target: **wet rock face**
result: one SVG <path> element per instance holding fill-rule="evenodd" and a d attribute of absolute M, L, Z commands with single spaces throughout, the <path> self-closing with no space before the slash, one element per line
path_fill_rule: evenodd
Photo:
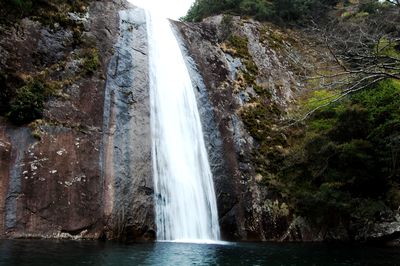
<path fill-rule="evenodd" d="M 6 215 L 7 227 L 15 235 L 43 236 L 53 236 L 62 233 L 73 235 L 99 234 L 92 229 L 98 230 L 101 225 L 101 183 L 99 183 L 100 175 L 97 165 L 89 158 L 98 152 L 99 143 L 98 132 L 78 132 L 66 127 L 45 127 L 43 129 L 49 137 L 43 137 L 39 144 L 30 135 L 30 131 L 26 132 L 24 137 L 31 141 L 23 145 L 28 148 L 22 159 L 16 174 L 12 179 L 20 179 L 21 185 L 20 190 L 11 193 L 20 193 L 17 199 L 17 219 L 12 223 Z"/>
<path fill-rule="evenodd" d="M 293 100 L 293 95 L 299 88 L 299 84 L 287 63 L 271 48 L 261 40 L 260 34 L 262 27 L 258 22 L 250 21 L 244 21 L 234 18 L 227 34 L 223 29 L 223 16 L 216 16 L 197 24 L 175 23 L 188 53 L 193 59 L 197 68 L 200 73 L 206 89 L 199 83 L 197 78 L 193 79 L 199 91 L 199 106 L 203 120 L 203 127 L 215 182 L 222 237 L 229 240 L 280 240 L 287 230 L 290 223 L 290 219 L 283 206 L 272 200 L 275 196 L 268 192 L 266 187 L 257 183 L 257 176 L 255 168 L 251 160 L 253 151 L 257 144 L 247 132 L 240 114 L 243 109 L 251 105 L 252 99 L 258 99 L 255 84 L 267 89 L 271 96 L 271 103 L 277 104 L 283 109 L 287 108 Z M 236 36 L 247 41 L 246 55 L 238 55 L 235 51 L 231 52 L 226 46 L 228 36 Z M 247 69 L 252 64 L 257 67 L 257 73 L 253 73 L 256 83 L 248 82 L 240 76 L 251 71 Z M 278 214 L 274 213 L 274 203 L 278 205 Z"/>
<path fill-rule="evenodd" d="M 62 238 L 97 238 L 107 235 L 115 238 L 115 232 L 119 230 L 105 211 L 105 184 L 107 168 L 104 163 L 103 145 L 110 145 L 103 140 L 108 129 L 103 127 L 103 114 L 105 79 L 107 68 L 119 31 L 119 16 L 118 11 L 129 6 L 123 1 L 97 1 L 92 3 L 84 19 L 83 44 L 76 46 L 71 29 L 67 28 L 51 29 L 26 18 L 14 28 L 8 28 L 1 33 L 0 50 L 0 73 L 16 69 L 14 84 L 19 86 L 26 77 L 47 68 L 53 81 L 62 80 L 62 92 L 47 101 L 42 119 L 30 125 L 17 127 L 10 124 L 4 119 L 0 120 L 0 237 L 39 237 Z M 99 51 L 100 62 L 98 71 L 90 75 L 82 73 L 82 60 L 79 56 L 89 43 Z M 125 207 L 124 223 L 128 229 L 141 222 L 142 209 L 135 209 L 132 215 Z M 119 181 L 115 181 L 121 196 L 125 193 L 126 185 L 118 185 Z M 140 237 L 145 231 L 131 230 L 129 234 Z M 121 159 L 115 159 L 116 164 L 130 163 Z M 146 187 L 144 194 L 151 194 Z M 119 206 L 120 201 L 110 203 Z M 118 144 L 126 144 L 127 139 Z M 127 173 L 128 179 L 133 176 Z M 121 99 L 121 103 L 128 98 Z"/>
<path fill-rule="evenodd" d="M 93 2 L 84 21 L 83 42 L 97 44 L 101 60 L 100 70 L 92 75 L 80 74 L 79 78 L 75 78 L 82 65 L 81 59 L 76 58 L 72 31 L 65 28 L 54 32 L 38 23 L 26 20 L 18 37 L 12 32 L 0 47 L 10 52 L 14 42 L 21 46 L 28 45 L 25 40 L 30 37 L 29 49 L 21 49 L 13 61 L 13 52 L 3 54 L 2 61 L 9 67 L 20 67 L 28 73 L 42 67 L 51 67 L 54 60 L 65 61 L 60 70 L 53 72 L 53 79 L 60 77 L 72 80 L 71 84 L 64 86 L 61 97 L 54 97 L 47 101 L 43 120 L 35 122 L 31 127 L 13 127 L 3 120 L 4 129 L 0 135 L 2 145 L 1 156 L 5 159 L 1 173 L 2 194 L 0 214 L 5 222 L 0 229 L 3 236 L 71 237 L 137 239 L 153 239 L 155 234 L 153 192 L 153 183 L 151 177 L 151 153 L 146 24 L 143 11 L 136 9 L 130 12 L 117 10 L 128 7 L 122 3 L 104 2 Z M 210 161 L 215 180 L 219 214 L 223 238 L 233 240 L 242 239 L 254 240 L 271 238 L 265 228 L 271 228 L 270 215 L 262 202 L 268 192 L 256 185 L 254 169 L 249 158 L 254 142 L 245 129 L 239 111 L 248 101 L 254 90 L 250 87 L 238 93 L 236 83 L 241 70 L 245 68 L 242 60 L 225 52 L 222 48 L 218 22 L 211 22 L 203 24 L 177 24 L 177 29 L 182 35 L 182 45 L 187 48 L 187 61 L 196 89 Z M 253 42 L 257 42 L 254 29 L 258 25 L 251 25 L 243 30 Z M 249 51 L 256 57 L 260 48 L 256 46 Z M 25 57 L 36 61 L 21 60 Z M 40 140 L 33 138 L 32 133 L 37 136 Z"/>
<path fill-rule="evenodd" d="M 200 102 L 199 107 L 209 155 L 211 167 L 213 173 L 215 185 L 222 237 L 229 240 L 240 239 L 246 239 L 244 210 L 243 185 L 241 182 L 241 174 L 238 156 L 239 156 L 236 144 L 242 141 L 246 141 L 246 136 L 240 135 L 241 125 L 234 123 L 239 122 L 235 110 L 238 106 L 233 94 L 233 89 L 224 82 L 229 81 L 229 64 L 224 53 L 217 45 L 217 41 L 216 29 L 214 25 L 196 25 L 176 24 L 177 28 L 179 29 L 189 54 L 192 56 L 203 78 L 206 90 L 203 90 L 201 85 L 196 81 L 200 96 Z"/>
<path fill-rule="evenodd" d="M 104 165 L 103 172 L 105 180 L 105 215 L 110 218 L 110 228 L 117 228 L 109 233 L 109 238 L 147 239 L 154 239 L 155 235 L 152 170 L 149 91 L 146 22 L 145 14 L 142 8 L 120 11 L 120 37 L 115 47 L 116 51 L 110 62 L 107 75 L 104 115 Z"/>
<path fill-rule="evenodd" d="M 237 222 L 235 218 L 235 208 L 238 202 L 236 186 L 229 177 L 231 170 L 227 164 L 224 152 L 225 148 L 216 114 L 210 99 L 212 92 L 206 86 L 208 80 L 213 80 L 217 78 L 227 77 L 228 73 L 224 68 L 218 73 L 212 71 L 216 69 L 212 63 L 210 72 L 201 72 L 202 68 L 193 60 L 190 48 L 179 33 L 180 26 L 178 23 L 175 28 L 177 36 L 186 59 L 186 63 L 190 74 L 197 98 L 199 111 L 203 128 L 204 137 L 209 158 L 210 166 L 214 177 L 214 181 L 217 197 L 218 212 L 220 217 L 227 217 L 220 221 L 223 237 L 227 239 L 232 239 L 238 236 L 237 227 Z M 211 53 L 215 50 L 215 46 L 210 44 L 203 49 Z M 223 62 L 218 61 L 218 57 L 214 57 L 216 65 L 223 66 Z M 208 77 L 205 75 L 212 75 L 212 77 Z M 200 37 L 202 32 L 198 32 Z"/>
<path fill-rule="evenodd" d="M 2 35 L 3 37 L 0 41 L 0 51 L 2 52 L 0 55 L 0 66 L 2 70 L 11 69 L 22 69 L 31 70 L 35 68 L 35 60 L 34 60 L 36 48 L 38 47 L 38 43 L 41 36 L 40 25 L 38 22 L 35 22 L 28 19 L 23 19 L 18 26 L 18 28 L 11 28 L 3 29 Z"/>
<path fill-rule="evenodd" d="M 60 30 L 61 31 L 52 32 L 48 29 L 40 29 L 39 37 L 37 45 L 36 51 L 33 57 L 36 61 L 35 63 L 39 66 L 49 66 L 53 64 L 58 61 L 63 60 L 66 52 L 73 49 L 69 45 L 73 40 L 72 32 L 68 31 Z M 47 52 L 51 50 L 51 53 Z"/>
<path fill-rule="evenodd" d="M 12 148 L 10 141 L 5 131 L 5 127 L 3 125 L 0 129 L 0 237 L 5 228 L 5 219 L 4 219 L 6 211 L 6 207 L 5 205 L 7 197 L 8 187 L 8 179 L 11 165 L 10 164 L 11 160 L 12 160 L 11 156 Z"/>

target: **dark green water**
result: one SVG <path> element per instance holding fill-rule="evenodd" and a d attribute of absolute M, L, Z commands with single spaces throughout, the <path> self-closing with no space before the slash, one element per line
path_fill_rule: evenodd
<path fill-rule="evenodd" d="M 221 245 L 165 243 L 145 244 L 132 244 L 128 245 L 112 243 L 104 243 L 92 241 L 54 241 L 32 240 L 0 240 L 0 265 L 33 265 L 37 266 L 64 265 L 72 266 L 77 265 L 122 265 L 219 265 L 316 265 L 328 266 L 333 265 L 400 265 L 400 248 L 382 248 L 359 246 L 312 244 L 285 244 L 263 243 L 240 243 Z"/>

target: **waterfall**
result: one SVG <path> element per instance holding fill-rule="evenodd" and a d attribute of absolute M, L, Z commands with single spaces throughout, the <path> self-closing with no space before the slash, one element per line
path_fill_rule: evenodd
<path fill-rule="evenodd" d="M 157 233 L 157 240 L 199 242 L 219 239 L 219 230 L 216 200 L 211 171 L 205 146 L 201 124 L 194 91 L 186 65 L 177 40 L 174 34 L 169 21 L 148 11 L 147 16 L 147 27 L 149 42 L 150 89 L 152 141 L 152 155 L 154 179 Z"/>

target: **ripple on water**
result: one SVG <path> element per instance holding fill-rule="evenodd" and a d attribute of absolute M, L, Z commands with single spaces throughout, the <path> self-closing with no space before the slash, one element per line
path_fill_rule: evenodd
<path fill-rule="evenodd" d="M 0 266 L 17 265 L 42 266 L 55 265 L 66 266 L 85 265 L 108 266 L 161 265 L 165 266 L 190 265 L 266 265 L 270 266 L 281 265 L 318 266 L 345 265 L 400 265 L 400 248 L 382 248 L 352 245 L 300 244 L 278 243 L 229 243 L 225 242 L 211 243 L 188 243 L 164 242 L 133 244 L 121 244 L 109 242 L 85 241 L 61 241 L 39 240 L 0 240 Z"/>

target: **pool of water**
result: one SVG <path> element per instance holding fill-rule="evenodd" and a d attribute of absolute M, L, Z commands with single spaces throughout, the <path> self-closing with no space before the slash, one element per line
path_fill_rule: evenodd
<path fill-rule="evenodd" d="M 381 248 L 365 246 L 313 244 L 263 243 L 243 243 L 209 244 L 169 243 L 123 244 L 107 242 L 85 241 L 58 241 L 36 240 L 0 240 L 0 265 L 38 265 L 42 266 L 59 265 L 95 265 L 99 266 L 106 265 L 175 265 L 293 265 L 322 266 L 337 265 L 400 265 L 400 248 Z"/>

